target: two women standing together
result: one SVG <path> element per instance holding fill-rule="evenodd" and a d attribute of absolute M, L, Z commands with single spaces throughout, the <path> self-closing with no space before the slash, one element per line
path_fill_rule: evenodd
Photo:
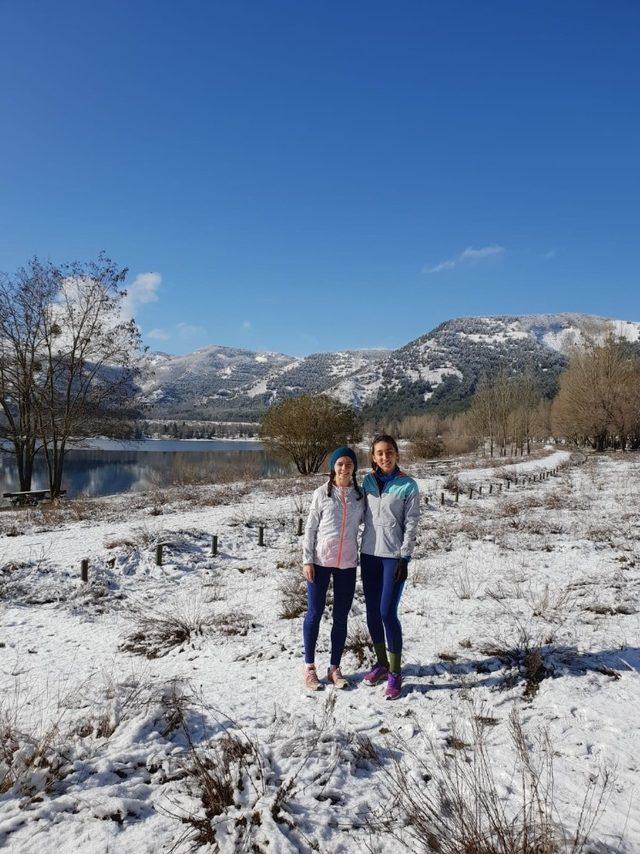
<path fill-rule="evenodd" d="M 386 680 L 386 699 L 397 699 L 401 693 L 402 630 L 397 611 L 415 541 L 420 509 L 418 488 L 415 480 L 398 469 L 399 454 L 396 439 L 387 435 L 375 436 L 371 446 L 371 472 L 366 475 L 361 488 L 356 480 L 357 462 L 355 453 L 348 447 L 337 448 L 331 455 L 329 481 L 314 492 L 305 530 L 303 550 L 304 572 L 307 583 L 308 608 L 303 627 L 305 657 L 304 682 L 308 690 L 317 690 L 322 687 L 315 668 L 315 648 L 329 584 L 333 580 L 333 623 L 331 633 L 331 653 L 328 681 L 339 688 L 348 687 L 339 667 L 347 635 L 347 620 L 355 591 L 359 528 L 363 525 L 360 561 L 368 627 L 376 656 L 376 663 L 364 678 L 365 684 L 374 685 Z"/>

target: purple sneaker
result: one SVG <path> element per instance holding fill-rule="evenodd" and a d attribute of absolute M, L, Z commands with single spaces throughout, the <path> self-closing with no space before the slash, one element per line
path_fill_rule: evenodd
<path fill-rule="evenodd" d="M 395 674 L 389 671 L 387 685 L 385 692 L 385 698 L 388 700 L 393 700 L 397 699 L 401 696 L 402 682 L 402 678 L 401 674 Z"/>
<path fill-rule="evenodd" d="M 373 686 L 387 679 L 389 675 L 388 667 L 377 663 L 364 677 L 363 681 L 366 685 Z"/>

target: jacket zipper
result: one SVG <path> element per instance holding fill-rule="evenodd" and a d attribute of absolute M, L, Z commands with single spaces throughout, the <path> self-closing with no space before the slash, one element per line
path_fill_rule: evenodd
<path fill-rule="evenodd" d="M 337 564 L 338 568 L 341 568 L 341 563 L 343 546 L 344 534 L 346 526 L 347 508 L 346 497 L 341 487 L 339 487 L 340 492 L 339 493 L 343 509 L 339 545 Z"/>

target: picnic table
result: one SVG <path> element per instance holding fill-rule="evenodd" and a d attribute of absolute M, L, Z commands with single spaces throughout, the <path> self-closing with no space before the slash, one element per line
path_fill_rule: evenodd
<path fill-rule="evenodd" d="M 49 488 L 42 490 L 33 490 L 10 492 L 3 493 L 3 497 L 10 499 L 11 503 L 15 506 L 31 505 L 35 506 L 41 501 L 51 497 Z M 66 494 L 66 490 L 61 490 L 60 495 Z"/>

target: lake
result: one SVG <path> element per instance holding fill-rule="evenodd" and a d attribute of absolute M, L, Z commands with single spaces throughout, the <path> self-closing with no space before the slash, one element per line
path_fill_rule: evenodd
<path fill-rule="evenodd" d="M 67 452 L 63 480 L 63 485 L 69 497 L 83 496 L 94 497 L 133 491 L 143 491 L 172 484 L 189 483 L 214 483 L 223 480 L 270 476 L 289 471 L 288 467 L 268 454 L 257 441 L 196 440 L 152 440 L 117 442 L 103 439 L 94 439 L 89 447 L 75 447 Z M 19 490 L 15 461 L 12 454 L 0 451 L 0 493 Z M 46 464 L 42 455 L 38 454 L 32 486 L 35 490 L 48 488 Z"/>

